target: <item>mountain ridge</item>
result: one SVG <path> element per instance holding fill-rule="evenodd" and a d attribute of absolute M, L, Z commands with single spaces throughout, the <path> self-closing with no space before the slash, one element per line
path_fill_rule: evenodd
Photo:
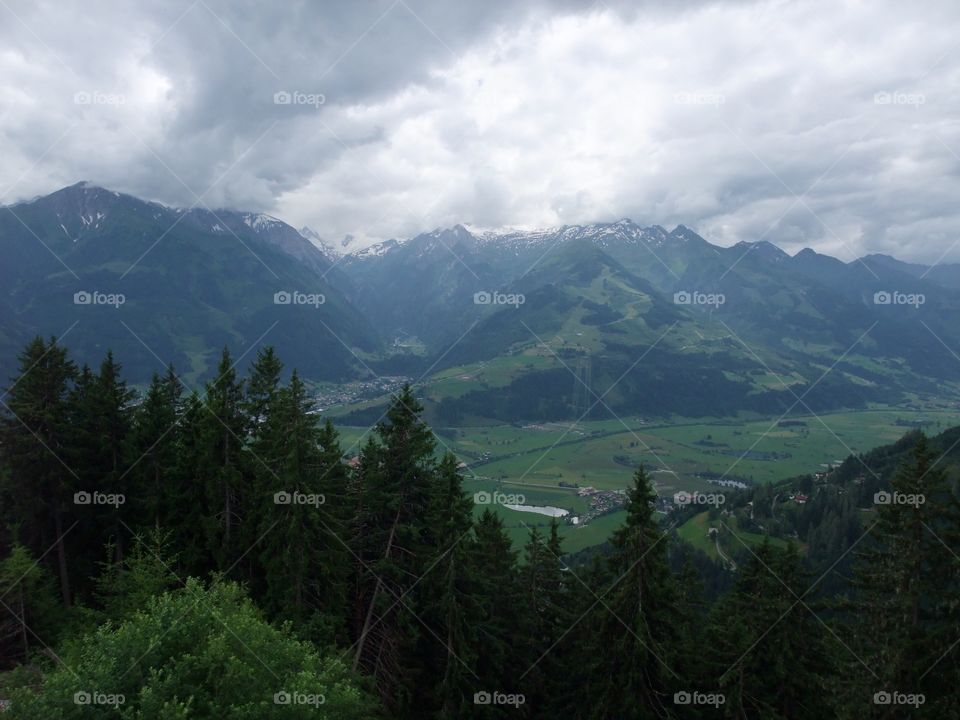
<path fill-rule="evenodd" d="M 243 353 L 258 343 L 272 342 L 308 380 L 340 381 L 380 374 L 439 374 L 461 366 L 480 378 L 485 364 L 504 368 L 496 380 L 469 383 L 454 396 L 435 393 L 429 401 L 448 415 L 511 419 L 516 412 L 552 418 L 584 404 L 573 398 L 574 375 L 585 372 L 597 395 L 616 386 L 605 402 L 623 411 L 692 414 L 710 395 L 709 412 L 785 412 L 802 392 L 811 407 L 861 406 L 884 397 L 906 397 L 911 393 L 954 392 L 960 384 L 960 364 L 943 352 L 943 345 L 960 347 L 955 317 L 960 308 L 960 265 L 931 268 L 875 255 L 847 263 L 807 248 L 790 255 L 771 242 L 743 241 L 732 247 L 715 246 L 685 225 L 642 227 L 629 219 L 550 229 L 475 232 L 462 223 L 347 253 L 307 227 L 298 229 L 268 214 L 201 208 L 171 208 L 84 182 L 0 211 L 0 247 L 8 261 L 0 276 L 7 290 L 0 303 L 1 341 L 9 358 L 31 333 L 61 334 L 71 318 L 83 321 L 85 336 L 76 346 L 81 362 L 94 362 L 111 346 L 140 380 L 157 367 L 153 354 L 172 358 L 192 379 L 208 379 L 215 356 L 226 343 Z M 107 313 L 66 302 L 74 292 L 126 292 L 129 302 Z M 313 306 L 296 307 L 298 292 Z"/>

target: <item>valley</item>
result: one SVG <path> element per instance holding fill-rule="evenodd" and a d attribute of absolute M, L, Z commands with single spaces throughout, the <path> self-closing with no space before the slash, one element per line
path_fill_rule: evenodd
<path fill-rule="evenodd" d="M 822 473 L 841 464 L 848 456 L 866 452 L 879 444 L 895 442 L 913 427 L 932 434 L 960 424 L 960 404 L 918 399 L 901 407 L 875 406 L 867 409 L 788 417 L 680 418 L 659 419 L 631 417 L 570 422 L 433 427 L 439 452 L 453 452 L 462 464 L 466 489 L 473 493 L 523 494 L 526 504 L 561 508 L 569 512 L 560 528 L 567 548 L 574 552 L 603 542 L 625 516 L 620 508 L 593 517 L 592 498 L 578 493 L 585 488 L 618 493 L 628 486 L 633 470 L 643 463 L 661 500 L 664 517 L 669 514 L 675 492 L 735 492 L 738 488 L 779 482 L 791 478 Z M 502 517 L 509 534 L 519 548 L 525 542 L 531 526 L 548 527 L 550 518 L 495 505 L 477 506 L 477 513 L 488 507 Z M 358 452 L 373 428 L 339 425 L 347 455 Z"/>
<path fill-rule="evenodd" d="M 960 4 L 954 1 L 696 0 L 669 2 L 369 0 L 278 3 L 181 0 L 147 3 L 0 0 L 0 137 L 4 139 L 0 191 L 0 720 L 707 720 L 960 720 Z"/>
<path fill-rule="evenodd" d="M 480 232 L 459 224 L 345 255 L 316 240 L 319 234 L 255 212 L 170 208 L 85 182 L 0 211 L 0 248 L 9 260 L 0 270 L 7 294 L 0 302 L 0 372 L 9 377 L 15 352 L 37 332 L 47 337 L 77 327 L 77 361 L 93 364 L 107 347 L 123 357 L 132 382 L 146 385 L 159 357 L 169 360 L 191 386 L 211 379 L 220 350 L 229 345 L 241 357 L 270 342 L 315 390 L 321 406 L 353 426 L 373 421 L 386 393 L 408 378 L 424 390 L 429 419 L 442 426 L 602 420 L 611 416 L 676 417 L 778 416 L 787 412 L 816 413 L 910 403 L 915 396 L 960 400 L 960 365 L 952 353 L 960 347 L 958 265 L 926 267 L 875 254 L 847 262 L 806 249 L 790 256 L 767 240 L 717 247 L 687 227 L 641 226 L 628 219 L 523 232 Z M 105 306 L 76 300 L 94 292 L 123 298 L 123 302 Z"/>
<path fill-rule="evenodd" d="M 12 261 L 0 273 L 8 288 L 0 359 L 8 376 L 18 347 L 36 332 L 48 337 L 77 327 L 73 349 L 79 363 L 94 363 L 107 348 L 120 357 L 134 387 L 142 391 L 162 356 L 191 388 L 210 382 L 222 347 L 234 348 L 241 368 L 262 345 L 271 344 L 306 383 L 318 413 L 342 430 L 348 456 L 354 456 L 397 392 L 411 383 L 442 450 L 456 454 L 470 492 L 523 495 L 522 505 L 566 510 L 561 531 L 573 552 L 604 541 L 622 517 L 620 495 L 636 467 L 644 462 L 667 514 L 673 493 L 769 484 L 823 469 L 919 425 L 931 431 L 960 422 L 960 366 L 949 348 L 959 347 L 960 266 L 926 267 L 875 254 L 846 263 L 807 249 L 790 256 L 768 241 L 716 247 L 687 227 L 640 226 L 628 219 L 531 231 L 481 231 L 459 224 L 350 253 L 323 241 L 320 233 L 258 213 L 171 208 L 81 182 L 0 213 L 0 247 Z M 530 526 L 546 526 L 549 516 L 492 504 L 515 544 L 522 544 Z M 125 300 L 107 308 L 75 300 L 93 291 L 119 293 Z"/>

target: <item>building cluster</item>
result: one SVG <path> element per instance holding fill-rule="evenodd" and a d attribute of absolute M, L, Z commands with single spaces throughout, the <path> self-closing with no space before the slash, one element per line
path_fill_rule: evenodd
<path fill-rule="evenodd" d="M 579 489 L 578 496 L 589 498 L 589 509 L 579 517 L 577 524 L 585 524 L 596 518 L 620 510 L 626 503 L 626 495 L 624 490 L 598 490 L 591 487 Z"/>
<path fill-rule="evenodd" d="M 385 376 L 369 380 L 353 382 L 323 391 L 318 392 L 314 398 L 315 404 L 319 410 L 323 410 L 338 406 L 347 405 L 371 399 L 399 391 L 404 385 L 411 382 L 411 378 L 403 376 Z"/>

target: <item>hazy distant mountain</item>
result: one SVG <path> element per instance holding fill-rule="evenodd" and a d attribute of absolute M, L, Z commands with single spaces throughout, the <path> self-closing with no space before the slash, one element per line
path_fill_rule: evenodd
<path fill-rule="evenodd" d="M 138 381 L 170 359 L 191 379 L 209 377 L 220 348 L 227 343 L 238 355 L 259 339 L 276 345 L 285 361 L 311 379 L 348 379 L 376 372 L 417 374 L 449 368 L 497 368 L 496 380 L 473 383 L 447 395 L 440 384 L 430 397 L 449 418 L 565 417 L 588 408 L 584 382 L 598 395 L 613 387 L 603 402 L 619 412 L 713 414 L 786 411 L 800 395 L 810 408 L 853 406 L 925 392 L 957 398 L 960 363 L 947 347 L 960 353 L 960 266 L 924 267 L 877 255 L 848 263 L 805 249 L 792 257 L 767 241 L 717 248 L 688 228 L 641 227 L 629 220 L 538 230 L 476 230 L 460 225 L 353 251 L 348 237 L 338 247 L 310 228 L 296 229 L 268 215 L 223 210 L 173 209 L 83 183 L 0 211 L 0 278 L 6 291 L 0 298 L 0 348 L 8 375 L 13 353 L 32 333 L 60 334 L 72 326 L 69 343 L 81 361 L 96 362 L 110 346 Z M 121 305 L 75 304 L 74 293 L 123 294 Z"/>
<path fill-rule="evenodd" d="M 812 407 L 825 408 L 896 399 L 913 390 L 955 396 L 960 364 L 944 345 L 960 349 L 960 298 L 948 267 L 938 272 L 866 260 L 845 263 L 807 249 L 792 257 L 769 242 L 742 242 L 730 248 L 715 247 L 688 228 L 641 227 L 626 220 L 537 231 L 474 232 L 463 226 L 435 231 L 343 259 L 341 266 L 357 288 L 360 307 L 382 334 L 409 334 L 422 340 L 439 368 L 514 357 L 509 384 L 481 388 L 446 403 L 466 415 L 494 415 L 503 419 L 535 407 L 539 397 L 570 397 L 577 368 L 586 366 L 597 394 L 616 385 L 605 402 L 622 410 L 698 414 L 749 409 L 772 413 L 797 403 L 784 384 Z M 565 359 L 566 368 L 539 369 L 529 358 L 544 343 Z M 523 304 L 476 303 L 475 294 L 524 295 Z"/>
<path fill-rule="evenodd" d="M 300 235 L 308 240 L 313 246 L 319 250 L 331 261 L 335 261 L 347 254 L 352 253 L 358 249 L 354 247 L 353 237 L 348 235 L 342 239 L 338 244 L 324 239 L 321 235 L 311 228 L 307 226 L 303 226 L 299 231 Z"/>
<path fill-rule="evenodd" d="M 356 376 L 360 366 L 348 348 L 376 349 L 376 333 L 344 295 L 346 280 L 324 255 L 289 225 L 265 215 L 228 211 L 172 209 L 82 182 L 33 201 L 0 209 L 0 281 L 5 290 L 0 309 L 2 316 L 3 369 L 10 373 L 12 354 L 31 334 L 59 335 L 72 326 L 68 343 L 80 362 L 96 363 L 110 347 L 127 366 L 128 376 L 140 381 L 171 359 L 188 378 L 209 377 L 225 343 L 238 356 L 262 336 L 308 376 L 331 379 Z"/>

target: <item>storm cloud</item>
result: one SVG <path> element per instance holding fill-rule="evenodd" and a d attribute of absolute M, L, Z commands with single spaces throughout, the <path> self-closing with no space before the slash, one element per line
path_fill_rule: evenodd
<path fill-rule="evenodd" d="M 960 31 L 960 8 L 951 2 L 915 4 L 858 1 L 637 3 L 392 1 L 263 3 L 204 0 L 153 3 L 0 1 L 0 136 L 4 140 L 0 203 L 15 202 L 83 179 L 165 203 L 266 211 L 336 241 L 349 233 L 365 243 L 455 224 L 542 226 L 630 217 L 640 223 L 686 224 L 720 245 L 766 238 L 791 252 L 808 245 L 846 260 L 874 251 L 920 261 L 960 260 L 960 131 Z"/>

